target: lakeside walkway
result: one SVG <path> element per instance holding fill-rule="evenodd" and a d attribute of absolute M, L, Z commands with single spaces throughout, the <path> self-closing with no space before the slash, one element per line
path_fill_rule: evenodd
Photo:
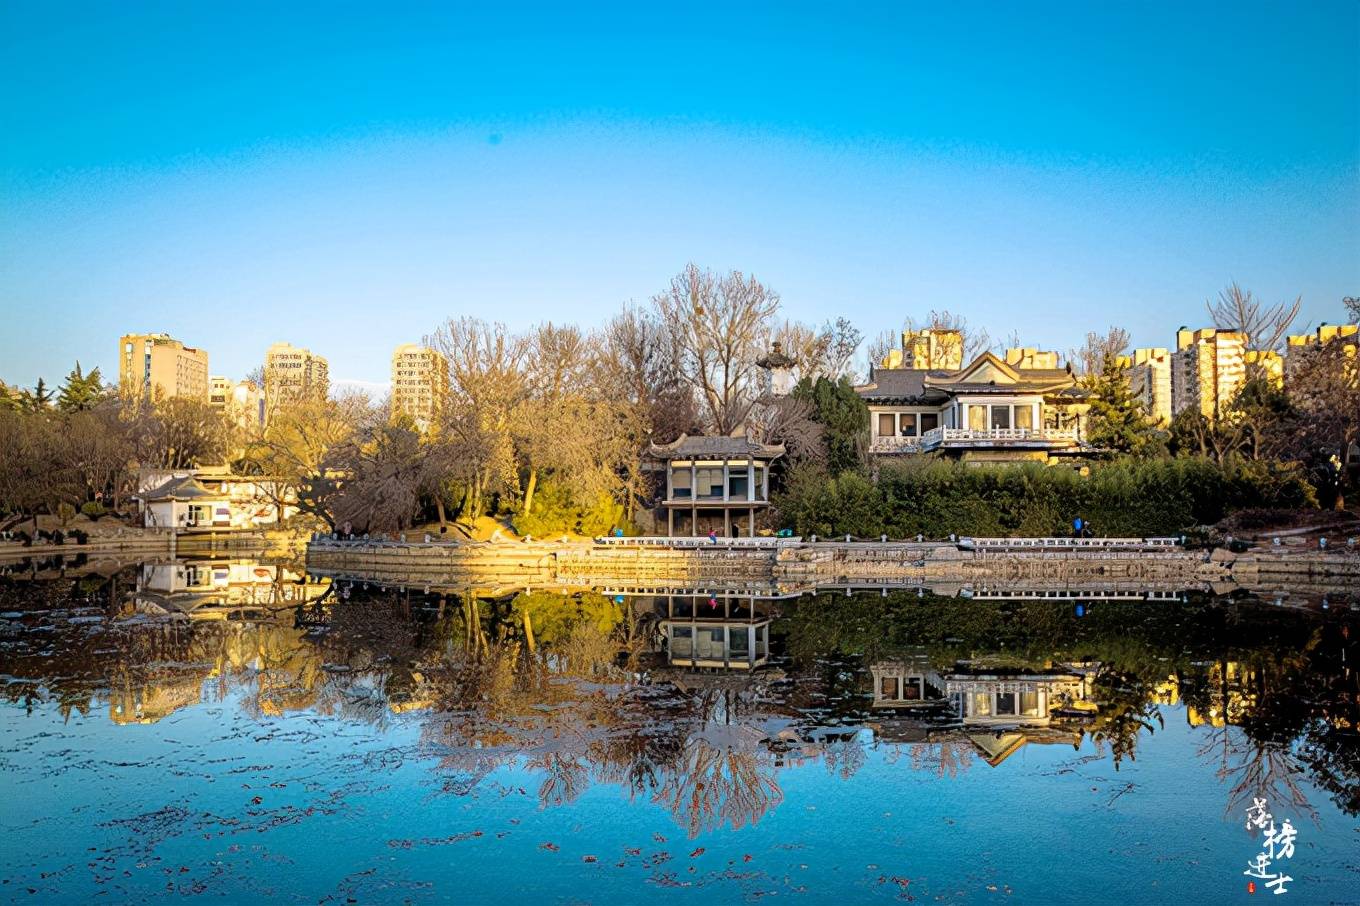
<path fill-rule="evenodd" d="M 1349 590 L 1360 588 L 1360 554 L 1346 550 L 1331 552 L 1257 549 L 1238 555 L 1223 549 L 1187 549 L 1176 539 L 961 539 L 956 542 L 831 540 L 792 538 L 599 538 L 594 540 L 446 542 L 423 537 L 419 540 L 343 540 L 321 535 L 307 546 L 307 568 L 314 574 L 408 587 L 611 589 L 673 593 L 701 589 L 764 589 L 781 595 L 816 588 L 874 589 L 895 587 L 1020 588 L 1057 592 L 1074 587 L 1115 590 L 1193 588 L 1287 588 L 1300 585 Z"/>

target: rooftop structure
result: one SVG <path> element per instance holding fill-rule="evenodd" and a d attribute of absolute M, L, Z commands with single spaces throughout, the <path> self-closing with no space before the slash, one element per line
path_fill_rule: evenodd
<path fill-rule="evenodd" d="M 1242 332 L 1213 328 L 1193 330 L 1182 328 L 1177 331 L 1177 349 L 1172 358 L 1172 403 L 1173 415 L 1187 410 L 1196 411 L 1212 422 L 1227 410 L 1247 379 L 1246 337 Z"/>

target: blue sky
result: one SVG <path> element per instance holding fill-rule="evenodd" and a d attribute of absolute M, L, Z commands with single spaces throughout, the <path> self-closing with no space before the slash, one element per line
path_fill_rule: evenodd
<path fill-rule="evenodd" d="M 948 307 L 997 336 L 1062 350 L 1115 323 L 1130 328 L 1138 345 L 1171 345 L 1176 326 L 1204 322 L 1203 302 L 1232 278 L 1271 300 L 1303 295 L 1305 323 L 1341 319 L 1340 297 L 1360 292 L 1360 4 L 1045 4 L 727 5 L 385 5 L 11 4 L 0 9 L 0 378 L 12 384 L 60 378 L 75 359 L 113 371 L 120 332 L 163 330 L 209 350 L 212 372 L 241 377 L 281 338 L 328 356 L 333 378 L 384 383 L 394 345 L 420 338 L 447 317 L 473 313 L 521 327 L 546 319 L 596 324 L 627 300 L 646 300 L 688 261 L 752 272 L 782 293 L 787 316 L 815 322 L 845 314 L 869 334 Z"/>

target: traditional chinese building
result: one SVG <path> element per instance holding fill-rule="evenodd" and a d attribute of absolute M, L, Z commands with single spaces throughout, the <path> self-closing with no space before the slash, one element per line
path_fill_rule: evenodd
<path fill-rule="evenodd" d="M 758 443 L 745 436 L 682 436 L 670 444 L 651 444 L 649 455 L 664 464 L 665 488 L 661 505 L 665 512 L 668 536 L 702 536 L 711 532 L 726 537 L 754 536 L 757 514 L 769 506 L 769 471 L 771 463 L 785 453 L 784 446 Z"/>
<path fill-rule="evenodd" d="M 1057 355 L 1027 348 L 1009 349 L 1004 360 L 987 351 L 963 368 L 948 370 L 911 367 L 874 367 L 868 383 L 855 388 L 870 408 L 870 452 L 878 455 L 935 453 L 974 462 L 1041 461 L 1085 452 L 1083 441 L 1089 393 L 1078 385 L 1070 369 L 1057 367 Z"/>
<path fill-rule="evenodd" d="M 766 664 L 769 658 L 771 618 L 767 609 L 750 597 L 699 594 L 695 595 L 667 595 L 662 603 L 663 617 L 659 625 L 669 666 L 749 671 Z"/>

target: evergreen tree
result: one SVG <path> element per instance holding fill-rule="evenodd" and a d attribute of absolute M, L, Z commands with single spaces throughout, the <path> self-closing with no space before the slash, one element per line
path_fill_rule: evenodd
<path fill-rule="evenodd" d="M 1159 445 L 1159 433 L 1150 425 L 1146 411 L 1132 393 L 1128 379 L 1127 367 L 1118 357 L 1110 356 L 1105 359 L 1101 371 L 1091 377 L 1088 383 L 1093 395 L 1088 417 L 1088 440 L 1093 445 L 1120 453 L 1147 455 Z"/>
<path fill-rule="evenodd" d="M 100 371 L 97 367 L 85 376 L 78 361 L 73 370 L 69 373 L 57 399 L 57 405 L 60 410 L 67 413 L 86 410 L 94 407 L 103 396 L 105 392 Z"/>
<path fill-rule="evenodd" d="M 32 391 L 26 389 L 21 391 L 20 404 L 21 408 L 31 412 L 38 412 L 47 410 L 51 406 L 53 395 L 52 391 L 46 386 L 44 379 L 40 378 Z"/>
<path fill-rule="evenodd" d="M 825 448 L 827 470 L 832 476 L 847 470 L 859 469 L 864 465 L 868 438 L 869 416 L 867 405 L 855 392 L 849 380 L 843 377 L 835 381 L 819 376 L 814 382 L 809 378 L 803 378 L 795 388 L 793 394 L 794 398 L 811 402 L 814 408 L 811 418 L 823 426 L 822 440 Z"/>

